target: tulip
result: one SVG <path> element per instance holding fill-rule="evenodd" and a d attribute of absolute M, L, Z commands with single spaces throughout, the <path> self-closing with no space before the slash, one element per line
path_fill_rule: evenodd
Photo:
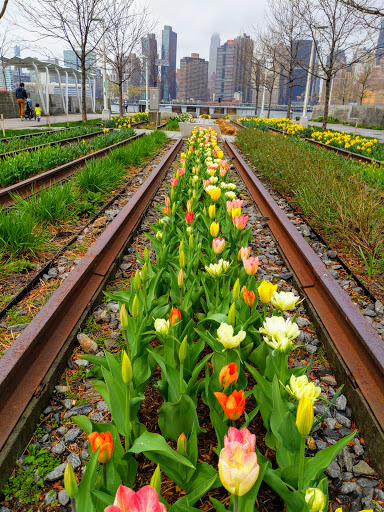
<path fill-rule="evenodd" d="M 187 336 L 185 336 L 180 346 L 179 353 L 179 359 L 180 363 L 183 363 L 185 361 L 187 354 L 188 347 Z"/>
<path fill-rule="evenodd" d="M 244 258 L 248 258 L 250 256 L 251 248 L 252 247 L 241 247 L 238 252 L 237 259 L 239 261 L 243 261 Z"/>
<path fill-rule="evenodd" d="M 72 499 L 77 495 L 78 489 L 76 478 L 72 467 L 68 462 L 67 464 L 64 473 L 64 486 L 67 493 L 70 498 Z"/>
<path fill-rule="evenodd" d="M 243 414 L 245 406 L 245 396 L 243 390 L 237 391 L 235 390 L 228 396 L 221 392 L 216 392 L 214 393 L 224 411 L 225 415 L 230 419 L 235 421 Z"/>
<path fill-rule="evenodd" d="M 194 216 L 194 212 L 185 212 L 185 219 L 187 223 L 188 224 L 192 224 Z"/>
<path fill-rule="evenodd" d="M 194 245 L 194 236 L 195 235 L 191 234 L 189 236 L 189 248 L 192 249 L 193 249 Z"/>
<path fill-rule="evenodd" d="M 156 234 L 156 239 L 161 241 L 163 238 L 163 232 L 159 231 Z"/>
<path fill-rule="evenodd" d="M 186 232 L 189 237 L 192 233 L 192 229 L 190 225 L 188 225 L 186 229 Z"/>
<path fill-rule="evenodd" d="M 305 437 L 310 433 L 313 424 L 314 418 L 314 410 L 313 401 L 305 396 L 302 396 L 299 402 L 296 415 L 296 425 L 300 434 Z"/>
<path fill-rule="evenodd" d="M 171 203 L 171 201 L 168 195 L 165 199 L 165 202 L 166 206 L 170 207 Z"/>
<path fill-rule="evenodd" d="M 228 434 L 224 436 L 224 448 L 229 443 L 236 442 L 240 443 L 245 448 L 248 453 L 255 451 L 256 440 L 256 436 L 249 431 L 246 427 L 239 430 L 234 427 L 229 427 Z"/>
<path fill-rule="evenodd" d="M 122 304 L 122 305 L 120 309 L 120 322 L 122 326 L 122 330 L 126 331 L 128 328 L 128 315 L 127 313 L 125 304 Z"/>
<path fill-rule="evenodd" d="M 203 187 L 205 188 L 211 185 L 211 184 L 210 180 L 203 180 Z"/>
<path fill-rule="evenodd" d="M 214 221 L 214 222 L 211 223 L 210 228 L 210 233 L 212 237 L 216 238 L 220 230 L 220 226 L 219 223 Z"/>
<path fill-rule="evenodd" d="M 228 316 L 228 323 L 233 327 L 235 327 L 236 323 L 236 304 L 237 303 L 233 302 L 229 309 Z"/>
<path fill-rule="evenodd" d="M 244 229 L 248 221 L 249 217 L 250 216 L 241 215 L 239 216 L 235 216 L 233 219 L 233 223 L 236 228 L 240 231 Z"/>
<path fill-rule="evenodd" d="M 179 249 L 179 254 L 184 251 L 184 240 L 181 240 L 179 246 L 178 251 Z"/>
<path fill-rule="evenodd" d="M 137 319 L 139 315 L 140 307 L 139 299 L 137 294 L 136 293 L 132 304 L 132 314 L 133 318 Z"/>
<path fill-rule="evenodd" d="M 245 339 L 246 335 L 245 331 L 240 330 L 237 335 L 233 336 L 234 331 L 233 326 L 222 322 L 220 326 L 217 330 L 217 338 L 219 342 L 223 345 L 224 349 L 231 349 L 239 346 L 241 342 Z"/>
<path fill-rule="evenodd" d="M 165 214 L 163 215 L 170 216 L 171 211 L 170 207 L 166 206 L 167 207 L 162 207 L 162 212 Z"/>
<path fill-rule="evenodd" d="M 284 311 L 287 311 L 292 309 L 296 306 L 298 301 L 300 301 L 300 297 L 295 295 L 293 292 L 279 292 L 275 291 L 271 299 L 272 305 L 279 308 Z"/>
<path fill-rule="evenodd" d="M 267 280 L 263 280 L 257 289 L 258 293 L 260 299 L 263 304 L 266 304 L 270 302 L 274 292 L 278 289 L 277 284 L 273 284 L 270 282 L 265 281 Z"/>
<path fill-rule="evenodd" d="M 179 437 L 177 443 L 177 452 L 183 454 L 181 455 L 185 455 L 187 450 L 187 441 L 186 437 L 184 433 L 181 433 Z"/>
<path fill-rule="evenodd" d="M 184 251 L 181 251 L 179 255 L 179 265 L 182 269 L 183 268 L 185 267 L 185 255 Z"/>
<path fill-rule="evenodd" d="M 217 278 L 219 277 L 229 268 L 230 264 L 229 262 L 222 259 L 220 259 L 218 263 L 214 264 L 210 264 L 209 266 L 205 266 L 206 271 L 213 277 Z"/>
<path fill-rule="evenodd" d="M 239 375 L 237 371 L 237 366 L 234 362 L 227 365 L 226 365 L 222 368 L 219 374 L 219 380 L 220 386 L 224 388 L 225 389 L 229 384 L 234 383 L 237 381 Z"/>
<path fill-rule="evenodd" d="M 177 308 L 172 308 L 170 312 L 170 325 L 174 327 L 175 323 L 180 322 L 181 320 L 181 313 L 179 309 Z"/>
<path fill-rule="evenodd" d="M 220 171 L 220 176 L 223 177 L 224 177 L 227 172 L 227 169 L 226 168 L 222 168 L 221 166 Z"/>
<path fill-rule="evenodd" d="M 291 320 L 276 316 L 266 318 L 262 326 L 259 330 L 259 332 L 267 336 L 266 337 L 274 339 L 278 341 L 284 338 L 288 338 L 292 340 L 299 336 L 300 332 L 298 327 L 296 323 L 291 322 Z"/>
<path fill-rule="evenodd" d="M 171 178 L 170 183 L 172 187 L 173 187 L 177 186 L 178 182 L 178 178 Z"/>
<path fill-rule="evenodd" d="M 214 204 L 212 205 L 210 205 L 208 209 L 209 218 L 212 219 L 214 219 L 216 215 L 216 205 Z"/>
<path fill-rule="evenodd" d="M 99 462 L 104 464 L 110 461 L 113 451 L 113 441 L 111 433 L 109 431 L 105 432 L 92 432 L 88 437 L 93 453 L 100 447 L 98 458 Z"/>
<path fill-rule="evenodd" d="M 179 288 L 182 288 L 184 282 L 183 275 L 183 269 L 181 268 L 178 274 L 178 284 Z"/>
<path fill-rule="evenodd" d="M 129 488 L 122 485 L 120 485 L 117 491 L 113 505 L 106 507 L 105 512 L 167 512 L 166 506 L 159 502 L 158 492 L 152 487 L 148 485 L 143 487 L 136 493 Z"/>
<path fill-rule="evenodd" d="M 307 488 L 305 495 L 305 501 L 308 506 L 309 512 L 325 512 L 326 502 L 326 498 L 324 494 L 320 489 L 316 488 Z"/>
<path fill-rule="evenodd" d="M 225 239 L 221 238 L 215 238 L 212 240 L 212 244 L 213 250 L 214 251 L 216 255 L 218 255 L 222 253 L 225 247 Z"/>
<path fill-rule="evenodd" d="M 305 375 L 296 378 L 294 375 L 291 375 L 290 381 L 290 385 L 286 386 L 286 390 L 293 396 L 298 400 L 299 400 L 304 396 L 312 400 L 313 402 L 316 401 L 321 392 L 321 388 L 315 385 L 311 382 L 309 382 L 308 377 Z"/>
<path fill-rule="evenodd" d="M 192 203 L 190 199 L 187 202 L 187 212 L 191 212 L 192 210 Z"/>
<path fill-rule="evenodd" d="M 141 280 L 144 284 L 148 279 L 148 267 L 147 263 L 144 263 L 140 274 Z"/>
<path fill-rule="evenodd" d="M 225 194 L 225 196 L 227 199 L 234 200 L 236 197 L 236 193 L 232 191 L 227 191 Z"/>
<path fill-rule="evenodd" d="M 220 197 L 221 193 L 221 189 L 217 187 L 213 187 L 207 191 L 213 201 L 217 201 Z"/>
<path fill-rule="evenodd" d="M 246 287 L 247 286 L 243 286 L 242 291 L 243 295 L 243 299 L 246 305 L 247 305 L 251 308 L 253 306 L 255 299 L 255 293 L 252 291 L 248 291 Z"/>
<path fill-rule="evenodd" d="M 170 324 L 169 320 L 168 320 L 157 318 L 154 323 L 154 327 L 156 331 L 157 332 L 163 336 L 165 337 L 168 335 Z"/>
<path fill-rule="evenodd" d="M 131 362 L 126 352 L 124 350 L 122 360 L 122 378 L 126 386 L 128 386 L 132 380 L 133 376 L 133 374 Z"/>
<path fill-rule="evenodd" d="M 250 257 L 248 258 L 243 258 L 243 263 L 244 269 L 249 276 L 254 276 L 258 268 L 259 262 L 259 258 L 257 257 Z"/>
<path fill-rule="evenodd" d="M 185 159 L 185 154 L 183 151 L 180 155 L 181 160 L 182 159 Z"/>
<path fill-rule="evenodd" d="M 216 152 L 218 158 L 221 158 L 219 159 L 223 158 L 224 152 L 221 150 L 220 150 Z"/>
<path fill-rule="evenodd" d="M 231 213 L 232 219 L 237 216 L 237 217 L 241 216 L 241 208 L 232 208 Z"/>
<path fill-rule="evenodd" d="M 240 283 L 239 279 L 237 279 L 233 287 L 232 292 L 232 296 L 234 301 L 235 301 L 239 298 L 240 294 Z"/>

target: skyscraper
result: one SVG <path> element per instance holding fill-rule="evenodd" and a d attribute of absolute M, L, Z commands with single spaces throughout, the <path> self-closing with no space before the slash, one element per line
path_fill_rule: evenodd
<path fill-rule="evenodd" d="M 210 48 L 209 60 L 208 69 L 208 81 L 209 99 L 214 99 L 215 87 L 216 72 L 217 54 L 217 50 L 220 46 L 220 37 L 218 33 L 214 33 L 211 37 Z"/>
<path fill-rule="evenodd" d="M 180 81 L 179 85 L 178 100 L 185 101 L 192 99 L 196 101 L 206 101 L 208 93 L 208 62 L 200 57 L 199 59 L 199 54 L 193 52 L 190 57 L 184 57 L 180 62 Z"/>
<path fill-rule="evenodd" d="M 161 65 L 161 99 L 168 101 L 176 98 L 176 63 L 177 41 L 177 34 L 173 31 L 171 26 L 164 26 L 162 33 Z"/>
<path fill-rule="evenodd" d="M 20 50 L 20 46 L 16 45 L 14 48 L 14 56 L 17 57 L 21 57 Z"/>
<path fill-rule="evenodd" d="M 155 34 L 151 33 L 152 34 L 148 34 L 141 39 L 142 47 L 142 54 L 145 59 L 148 59 L 148 78 L 149 86 L 158 86 L 158 58 L 157 43 Z M 145 84 L 145 68 L 146 66 L 144 61 L 143 72 L 143 84 Z"/>
<path fill-rule="evenodd" d="M 253 60 L 254 43 L 250 36 L 244 34 L 238 37 L 234 40 L 236 48 L 235 67 L 235 82 L 234 84 L 236 92 L 241 93 L 242 103 L 248 103 L 252 102 L 252 94 L 251 79 Z"/>
<path fill-rule="evenodd" d="M 379 65 L 381 60 L 384 56 L 384 21 L 382 21 L 381 26 L 379 33 L 378 44 L 377 42 L 376 53 L 376 64 Z"/>

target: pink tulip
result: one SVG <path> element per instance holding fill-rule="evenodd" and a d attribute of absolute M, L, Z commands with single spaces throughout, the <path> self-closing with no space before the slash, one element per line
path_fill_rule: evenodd
<path fill-rule="evenodd" d="M 177 186 L 178 182 L 178 178 L 171 178 L 170 181 L 171 186 Z"/>
<path fill-rule="evenodd" d="M 211 184 L 210 180 L 203 180 L 203 184 L 204 188 L 210 186 L 208 185 L 212 185 Z"/>
<path fill-rule="evenodd" d="M 233 223 L 237 229 L 241 231 L 242 230 L 244 229 L 248 221 L 249 217 L 250 216 L 241 215 L 239 216 L 235 216 L 233 219 Z"/>
<path fill-rule="evenodd" d="M 114 505 L 107 507 L 104 512 L 166 512 L 166 506 L 159 502 L 157 491 L 149 485 L 143 487 L 136 493 L 129 488 L 122 485 L 120 485 L 117 491 L 115 498 Z"/>
<path fill-rule="evenodd" d="M 232 207 L 233 209 L 232 202 L 233 201 L 227 201 L 226 204 L 227 213 L 230 215 L 231 215 Z"/>
<path fill-rule="evenodd" d="M 177 171 L 180 177 L 185 173 L 185 169 L 184 168 L 180 168 L 178 169 L 177 170 Z"/>
<path fill-rule="evenodd" d="M 171 201 L 168 195 L 165 199 L 165 203 L 167 207 L 168 205 L 168 208 L 171 204 Z"/>
<path fill-rule="evenodd" d="M 224 487 L 232 494 L 238 496 L 242 496 L 248 492 L 254 485 L 259 475 L 259 466 L 257 462 L 257 457 L 255 451 L 249 451 L 250 446 L 249 442 L 242 443 L 237 441 L 232 441 L 227 440 L 225 447 L 221 450 L 219 458 L 219 473 L 220 479 Z"/>
<path fill-rule="evenodd" d="M 244 201 L 239 199 L 234 199 L 232 202 L 232 207 L 235 208 L 242 208 L 243 204 Z"/>
<path fill-rule="evenodd" d="M 228 431 L 228 435 L 224 435 L 224 448 L 229 443 L 234 442 L 238 442 L 246 448 L 248 453 L 255 450 L 256 436 L 249 431 L 246 427 L 240 430 L 231 426 Z"/>
<path fill-rule="evenodd" d="M 249 247 L 241 247 L 238 252 L 238 256 L 237 257 L 238 261 L 243 261 L 244 258 L 248 258 L 250 256 L 251 248 L 251 247 L 247 246 Z"/>
<path fill-rule="evenodd" d="M 246 272 L 249 276 L 254 276 L 257 271 L 259 263 L 259 258 L 257 257 L 251 257 L 247 258 L 243 258 L 243 265 Z"/>
<path fill-rule="evenodd" d="M 212 240 L 212 244 L 213 250 L 217 256 L 218 255 L 222 253 L 221 252 L 224 250 L 225 244 L 225 239 L 221 238 L 216 238 Z"/>
<path fill-rule="evenodd" d="M 227 169 L 222 167 L 220 167 L 220 176 L 223 177 L 224 177 L 227 172 Z"/>

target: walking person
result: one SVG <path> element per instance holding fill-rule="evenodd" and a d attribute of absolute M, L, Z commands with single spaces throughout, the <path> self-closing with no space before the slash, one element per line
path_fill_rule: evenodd
<path fill-rule="evenodd" d="M 24 88 L 24 83 L 20 83 L 19 87 L 16 90 L 16 98 L 18 106 L 20 118 L 24 120 L 25 101 L 27 98 L 27 94 Z"/>
<path fill-rule="evenodd" d="M 42 109 L 41 108 L 39 103 L 36 103 L 35 112 L 37 117 L 37 121 L 40 122 Z"/>

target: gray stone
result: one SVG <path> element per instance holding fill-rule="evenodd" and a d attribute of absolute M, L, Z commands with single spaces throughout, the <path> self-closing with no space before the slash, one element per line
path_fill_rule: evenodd
<path fill-rule="evenodd" d="M 349 481 L 353 479 L 353 473 L 351 472 L 344 472 L 342 475 L 343 482 L 344 481 Z"/>
<path fill-rule="evenodd" d="M 77 339 L 81 347 L 84 351 L 85 353 L 96 354 L 98 350 L 98 346 L 97 343 L 90 339 L 87 335 L 83 333 L 79 333 L 77 336 Z"/>
<path fill-rule="evenodd" d="M 353 467 L 353 472 L 355 476 L 360 476 L 362 475 L 371 476 L 375 475 L 375 472 L 373 468 L 371 468 L 364 460 L 362 461 L 361 461 Z"/>
<path fill-rule="evenodd" d="M 337 384 L 336 380 L 333 376 L 329 375 L 326 375 L 322 377 L 322 380 L 326 383 L 332 386 L 336 386 Z"/>
<path fill-rule="evenodd" d="M 350 494 L 354 492 L 358 495 L 362 495 L 362 488 L 355 482 L 346 482 L 342 485 L 341 490 L 341 492 L 344 494 Z"/>
<path fill-rule="evenodd" d="M 46 505 L 50 505 L 51 503 L 57 499 L 57 494 L 54 490 L 50 490 L 45 496 L 45 503 Z"/>
<path fill-rule="evenodd" d="M 77 265 L 82 261 L 82 258 L 77 258 L 74 260 L 74 264 Z"/>
<path fill-rule="evenodd" d="M 363 310 L 362 309 L 362 313 L 367 316 L 372 317 L 376 317 L 376 312 L 373 310 L 367 308 Z"/>
<path fill-rule="evenodd" d="M 384 306 L 380 301 L 376 301 L 375 305 L 375 309 L 376 313 L 380 315 L 384 314 Z"/>
<path fill-rule="evenodd" d="M 362 487 L 365 488 L 373 488 L 377 486 L 378 485 L 378 481 L 374 479 L 366 478 L 358 478 L 356 482 Z"/>
<path fill-rule="evenodd" d="M 65 399 L 64 401 L 63 399 L 63 404 L 66 409 L 71 409 L 72 407 L 72 399 Z"/>
<path fill-rule="evenodd" d="M 80 455 L 80 456 L 83 461 L 87 460 L 89 454 L 87 449 L 83 449 Z"/>
<path fill-rule="evenodd" d="M 325 418 L 324 421 L 329 428 L 333 430 L 336 426 L 336 419 L 329 417 L 327 418 Z"/>
<path fill-rule="evenodd" d="M 93 406 L 89 404 L 82 404 L 76 406 L 72 408 L 63 415 L 65 419 L 73 416 L 80 415 L 87 415 L 93 410 Z"/>
<path fill-rule="evenodd" d="M 84 359 L 77 359 L 76 361 L 75 359 L 75 364 L 80 367 L 85 367 L 89 365 L 89 361 L 88 361 Z"/>
<path fill-rule="evenodd" d="M 322 450 L 327 448 L 328 446 L 329 445 L 325 442 L 321 440 L 316 440 L 315 443 L 316 441 L 316 445 L 318 449 L 318 450 Z"/>
<path fill-rule="evenodd" d="M 81 461 L 79 456 L 75 453 L 72 453 L 68 455 L 67 460 L 68 462 L 72 467 L 75 470 L 79 467 L 81 466 Z"/>
<path fill-rule="evenodd" d="M 62 442 L 58 442 L 58 443 L 52 446 L 51 451 L 56 454 L 58 455 L 62 454 L 65 450 L 65 446 Z"/>
<path fill-rule="evenodd" d="M 101 401 L 97 402 L 97 410 L 104 412 L 109 412 L 109 409 L 107 403 L 104 401 Z"/>
<path fill-rule="evenodd" d="M 330 258 L 335 259 L 337 256 L 337 252 L 334 250 L 328 250 L 327 252 L 327 256 Z"/>
<path fill-rule="evenodd" d="M 310 322 L 307 318 L 299 317 L 296 320 L 298 327 L 302 328 L 309 325 L 310 323 Z"/>
<path fill-rule="evenodd" d="M 326 474 L 331 478 L 340 478 L 341 476 L 341 471 L 339 466 L 337 462 L 336 461 L 332 461 L 331 463 L 325 471 Z"/>
<path fill-rule="evenodd" d="M 335 417 L 338 422 L 345 427 L 349 428 L 351 425 L 351 420 L 343 415 L 339 413 L 336 413 Z"/>
<path fill-rule="evenodd" d="M 68 430 L 66 427 L 61 427 L 57 428 L 55 432 L 60 435 L 62 436 L 66 434 Z"/>
<path fill-rule="evenodd" d="M 103 309 L 99 308 L 93 312 L 93 316 L 96 322 L 99 323 L 105 323 L 110 322 L 111 318 L 111 314 Z"/>
<path fill-rule="evenodd" d="M 75 427 L 67 432 L 67 433 L 64 437 L 64 443 L 67 444 L 74 441 L 83 431 L 82 430 L 80 427 Z"/>
<path fill-rule="evenodd" d="M 377 499 L 380 501 L 384 501 L 384 491 L 383 491 L 380 489 L 375 489 L 374 494 L 374 496 L 377 496 Z M 0 511 L 1 512 L 1 508 Z"/>
<path fill-rule="evenodd" d="M 64 474 L 65 466 L 66 468 L 67 463 L 63 463 L 59 465 L 54 469 L 54 470 L 46 474 L 46 480 L 50 482 L 58 480 L 62 478 L 63 478 Z"/>
<path fill-rule="evenodd" d="M 63 489 L 59 491 L 58 496 L 58 500 L 60 504 L 64 506 L 68 504 L 70 500 L 70 499 L 67 493 L 64 489 Z"/>
<path fill-rule="evenodd" d="M 57 269 L 53 267 L 54 268 L 52 268 L 48 271 L 48 275 L 53 277 L 57 277 L 58 273 L 58 270 Z"/>
<path fill-rule="evenodd" d="M 344 395 L 340 395 L 336 400 L 335 405 L 338 411 L 342 411 L 345 410 L 347 404 L 347 400 L 345 396 Z"/>
<path fill-rule="evenodd" d="M 13 325 L 8 327 L 8 330 L 11 332 L 20 332 L 25 329 L 28 325 L 29 324 L 16 324 L 18 325 Z"/>
<path fill-rule="evenodd" d="M 43 274 L 43 278 L 42 276 L 43 281 L 50 281 L 48 280 L 53 279 L 51 278 L 53 277 L 48 274 Z"/>
<path fill-rule="evenodd" d="M 359 440 L 360 439 L 355 438 L 354 441 L 355 445 L 354 443 L 353 449 L 354 453 L 358 456 L 362 456 L 364 453 L 364 449 Z"/>
<path fill-rule="evenodd" d="M 340 453 L 338 458 L 339 462 L 340 463 L 341 463 L 346 470 L 346 471 L 350 472 L 352 471 L 353 463 L 355 458 L 353 454 L 350 451 L 348 447 L 345 447 Z"/>
<path fill-rule="evenodd" d="M 280 276 L 278 276 L 280 279 L 287 280 L 291 279 L 293 277 L 293 273 L 291 272 L 287 272 L 283 273 L 278 275 Z M 270 259 L 272 260 L 271 256 Z"/>
<path fill-rule="evenodd" d="M 0 508 L 0 512 L 11 512 L 7 507 L 3 506 Z"/>
<path fill-rule="evenodd" d="M 364 495 L 361 501 L 362 506 L 366 509 L 369 507 L 372 507 L 373 489 L 365 489 L 364 491 Z"/>
<path fill-rule="evenodd" d="M 340 276 L 338 272 L 334 270 L 330 270 L 329 273 L 334 279 L 338 279 Z"/>
<path fill-rule="evenodd" d="M 105 347 L 108 350 L 112 350 L 110 349 L 116 348 L 119 346 L 119 342 L 115 339 L 106 339 L 104 343 Z M 117 321 L 118 320 L 114 321 L 117 322 Z"/>
<path fill-rule="evenodd" d="M 307 344 L 305 348 L 310 354 L 314 354 L 317 350 L 317 346 L 311 345 L 313 344 Z"/>

